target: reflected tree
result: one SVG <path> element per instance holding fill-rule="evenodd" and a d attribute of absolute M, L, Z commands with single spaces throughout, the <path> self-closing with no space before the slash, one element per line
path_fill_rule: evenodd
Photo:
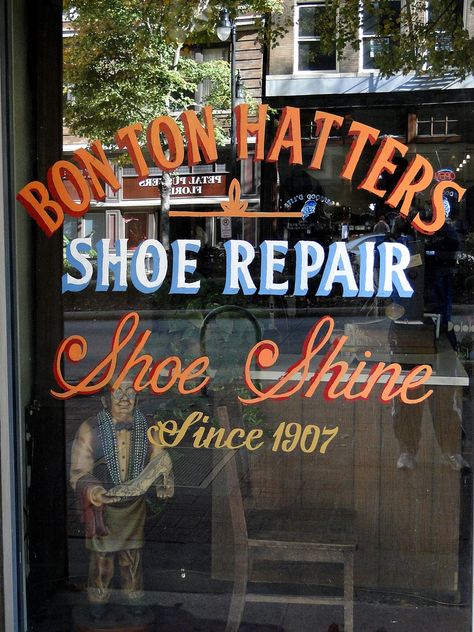
<path fill-rule="evenodd" d="M 114 134 L 118 129 L 138 121 L 145 126 L 156 117 L 165 114 L 178 116 L 185 109 L 195 107 L 198 111 L 205 105 L 211 105 L 218 110 L 227 110 L 230 105 L 230 64 L 222 60 L 199 62 L 193 54 L 193 46 L 215 41 L 214 31 L 221 5 L 217 0 L 202 0 L 195 2 L 179 0 L 76 0 L 65 2 L 65 9 L 71 25 L 73 36 L 66 39 L 64 55 L 64 70 L 65 92 L 68 96 L 65 106 L 65 123 L 73 133 L 92 139 L 99 139 L 113 149 Z M 243 2 L 228 2 L 227 6 L 234 17 L 239 13 L 257 15 L 256 24 L 261 42 L 273 44 L 285 28 L 277 21 L 267 19 L 269 14 L 277 15 L 282 12 L 283 0 L 248 0 Z M 172 175 L 164 172 L 161 180 L 162 238 L 166 247 L 168 237 L 168 212 L 170 203 Z M 197 88 L 205 79 L 207 86 L 205 102 L 196 102 Z M 225 135 L 222 128 L 215 131 L 218 142 L 224 142 Z"/>

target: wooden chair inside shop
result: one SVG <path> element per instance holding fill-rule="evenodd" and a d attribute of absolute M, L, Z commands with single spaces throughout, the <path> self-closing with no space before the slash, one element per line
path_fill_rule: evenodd
<path fill-rule="evenodd" d="M 292 511 L 288 512 L 250 510 L 246 515 L 240 484 L 236 458 L 231 458 L 224 469 L 233 535 L 234 558 L 233 589 L 225 632 L 238 632 L 246 602 L 276 602 L 288 604 L 308 604 L 339 605 L 344 607 L 344 632 L 353 632 L 353 580 L 355 543 L 351 534 L 352 519 L 347 514 L 339 517 L 332 511 L 332 520 L 314 509 L 299 514 Z M 343 596 L 326 595 L 264 594 L 247 592 L 247 583 L 251 581 L 250 572 L 258 561 L 284 563 L 289 562 L 338 564 L 343 565 Z M 231 427 L 227 406 L 218 406 L 217 417 L 222 427 L 228 431 Z M 302 530 L 300 520 L 305 522 Z"/>

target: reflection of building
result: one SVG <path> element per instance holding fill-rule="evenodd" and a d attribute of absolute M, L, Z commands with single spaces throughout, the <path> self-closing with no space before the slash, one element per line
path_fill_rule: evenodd
<path fill-rule="evenodd" d="M 65 407 L 50 395 L 55 350 L 64 335 L 83 333 L 92 342 L 88 350 L 99 359 L 108 353 L 110 335 L 118 319 L 116 293 L 99 293 L 93 305 L 79 292 L 85 315 L 63 314 L 61 290 L 62 240 L 59 231 L 48 240 L 14 200 L 17 191 L 32 178 L 44 181 L 47 170 L 61 155 L 61 10 L 58 2 L 18 0 L 2 3 L 5 25 L 0 20 L 0 98 L 2 151 L 0 172 L 2 264 L 0 268 L 0 375 L 3 595 L 2 630 L 72 630 L 71 609 L 80 599 L 78 579 L 86 576 L 79 532 L 67 518 L 75 511 L 66 494 L 67 456 L 75 427 L 89 414 L 90 398 L 74 399 Z M 263 412 L 269 430 L 283 419 L 306 426 L 340 424 L 340 434 L 326 455 L 264 451 L 254 455 L 239 450 L 238 458 L 248 458 L 250 476 L 245 478 L 246 495 L 266 510 L 280 508 L 294 527 L 300 509 L 321 520 L 325 510 L 351 508 L 359 535 L 355 580 L 357 587 L 356 625 L 359 630 L 389 629 L 394 621 L 406 632 L 424 629 L 466 632 L 471 629 L 472 514 L 470 504 L 472 480 L 444 464 L 431 427 L 431 413 L 443 420 L 463 409 L 463 427 L 471 439 L 472 401 L 446 397 L 446 385 L 458 390 L 468 382 L 452 350 L 441 348 L 432 361 L 438 398 L 436 414 L 424 408 L 417 466 L 413 471 L 397 471 L 398 448 L 392 426 L 392 410 L 374 400 L 353 402 L 290 398 L 268 406 Z M 340 111 L 347 121 L 360 120 L 399 136 L 440 168 L 452 167 L 457 175 L 468 172 L 472 126 L 470 89 L 459 88 L 390 92 L 356 65 L 351 77 L 312 68 L 306 73 L 283 67 L 294 54 L 294 31 L 271 53 L 266 98 L 278 108 L 292 103 L 303 108 L 307 123 L 305 153 L 315 142 L 309 123 L 315 108 Z M 178 629 L 216 629 L 227 614 L 229 584 L 216 584 L 210 568 L 214 533 L 226 544 L 232 543 L 232 531 L 223 523 L 215 531 L 209 521 L 219 517 L 211 506 L 210 471 L 219 471 L 222 456 L 184 446 L 179 459 L 183 485 L 179 502 L 162 514 L 150 555 L 150 601 L 169 604 L 170 595 L 178 595 L 181 606 L 157 611 L 169 618 L 159 624 Z M 138 183 L 132 197 L 111 197 L 84 217 L 76 228 L 83 235 L 95 231 L 136 240 L 146 234 L 155 236 L 161 213 L 158 198 L 137 198 Z M 343 133 L 332 136 L 324 164 L 312 193 L 340 203 L 336 208 L 325 202 L 326 232 L 347 215 L 354 234 L 359 207 L 373 219 L 370 197 L 352 186 L 337 177 L 346 144 Z M 298 308 L 265 311 L 262 302 L 244 296 L 246 309 L 253 310 L 270 336 L 282 335 L 281 368 L 286 370 L 317 312 Z M 194 308 L 169 311 L 154 303 L 151 318 L 160 335 L 157 349 L 199 354 L 198 328 L 191 325 L 201 320 Z M 176 175 L 174 205 L 197 205 L 197 186 L 220 185 L 217 164 L 203 183 L 192 178 L 204 175 L 196 169 Z M 313 630 L 325 612 L 297 609 L 291 603 L 274 615 L 286 632 Z M 235 353 L 247 348 L 248 333 L 240 334 L 236 319 L 214 342 L 233 375 Z M 302 597 L 317 579 L 312 568 L 286 564 L 288 574 L 305 584 Z M 275 239 L 284 239 L 284 230 L 296 235 L 299 225 L 260 222 Z M 244 628 L 262 628 L 264 611 L 247 609 Z M 343 320 L 361 320 L 359 305 L 338 303 Z M 281 571 L 272 561 L 262 564 L 264 572 L 279 581 L 274 594 L 281 592 Z M 330 588 L 339 580 L 329 568 L 322 578 Z M 202 296 L 204 311 L 212 310 L 215 295 Z M 393 84 L 412 86 L 415 80 L 398 77 Z M 449 449 L 458 451 L 461 429 L 456 419 L 456 444 Z M 290 174 L 282 159 L 280 184 Z M 317 38 L 308 34 L 307 59 Z M 472 327 L 470 315 L 454 327 Z M 277 204 L 277 186 L 272 197 L 266 190 L 268 203 Z M 147 399 L 150 412 L 156 409 L 156 397 Z M 263 385 L 276 379 L 273 370 L 268 372 Z M 225 555 L 218 555 L 219 564 L 233 561 Z M 125 169 L 119 181 L 134 178 Z M 455 170 L 462 156 L 468 166 Z M 194 234 L 191 219 L 184 234 Z M 472 179 L 463 175 L 461 182 L 472 185 Z M 472 186 L 465 204 L 472 204 Z M 220 193 L 208 203 L 217 206 Z"/>
<path fill-rule="evenodd" d="M 140 180 L 131 166 L 116 165 L 116 172 L 121 188 L 116 194 L 108 187 L 106 200 L 102 203 L 93 203 L 89 212 L 82 218 L 77 220 L 68 216 L 64 225 L 64 231 L 67 238 L 92 237 L 92 246 L 100 239 L 109 238 L 112 242 L 119 238 L 127 238 L 130 252 L 144 239 L 160 237 L 161 212 L 160 193 L 161 171 L 150 162 L 150 175 Z M 171 208 L 183 210 L 219 210 L 219 203 L 227 198 L 230 173 L 230 154 L 228 144 L 219 148 L 218 162 L 207 165 L 202 163 L 191 167 L 183 165 L 172 173 Z M 258 102 L 261 98 L 263 60 L 254 18 L 240 16 L 237 20 L 236 63 L 248 95 Z M 226 233 L 221 234 L 220 222 L 213 218 L 197 218 L 190 221 L 178 219 L 172 221 L 170 227 L 170 241 L 182 237 L 201 239 L 203 245 L 214 246 L 230 236 Z M 250 144 L 249 159 L 241 163 L 239 174 L 242 188 L 242 194 L 252 206 L 258 203 L 260 169 L 259 164 L 252 161 L 252 148 Z M 229 42 L 220 43 L 215 45 L 197 46 L 188 52 L 197 61 L 205 62 L 229 58 Z M 254 226 L 242 227 L 242 221 L 234 220 L 231 227 L 232 237 L 244 237 L 253 242 L 255 238 Z M 75 149 L 87 145 L 87 141 L 70 135 L 65 128 L 64 143 L 65 158 L 69 157 Z M 210 88 L 208 79 L 198 87 L 196 98 L 198 104 L 205 105 Z M 65 21 L 63 25 L 63 37 L 73 37 L 71 22 Z M 216 122 L 222 121 L 221 112 L 214 114 Z M 66 180 L 66 185 L 73 194 L 74 190 Z"/>
<path fill-rule="evenodd" d="M 92 237 L 93 246 L 99 239 L 108 238 L 114 241 L 120 238 L 128 238 L 129 249 L 135 248 L 140 241 L 149 238 L 158 238 L 160 219 L 160 184 L 161 174 L 156 167 L 150 167 L 150 176 L 140 180 L 132 167 L 117 167 L 117 173 L 121 188 L 116 194 L 109 190 L 105 202 L 92 204 L 90 211 L 82 218 L 77 220 L 67 215 L 64 227 L 65 234 L 69 240 L 78 237 Z M 182 166 L 174 173 L 171 195 L 171 209 L 202 211 L 219 209 L 220 202 L 226 199 L 229 180 L 229 172 L 226 164 L 224 162 L 208 165 Z M 214 245 L 223 239 L 220 230 L 220 223 L 214 218 L 196 218 L 190 230 L 189 221 L 184 223 L 179 219 L 174 219 L 170 227 L 171 240 L 184 236 L 201 239 L 203 244 Z M 241 185 L 242 193 L 250 204 L 257 204 L 257 168 L 251 157 L 242 165 Z M 234 222 L 232 237 L 242 236 L 240 223 Z"/>
<path fill-rule="evenodd" d="M 411 74 L 382 78 L 374 64 L 379 40 L 375 34 L 374 15 L 363 15 L 360 35 L 362 44 L 358 51 L 347 48 L 345 60 L 337 61 L 335 54 L 322 54 L 320 44 L 320 33 L 318 29 L 325 3 L 321 1 L 286 3 L 293 16 L 293 25 L 281 45 L 270 51 L 264 99 L 278 111 L 289 105 L 301 108 L 301 121 L 303 141 L 303 165 L 308 164 L 317 141 L 316 129 L 313 121 L 315 109 L 327 111 L 344 117 L 340 129 L 333 128 L 321 170 L 304 170 L 313 182 L 308 191 L 318 187 L 331 202 L 323 205 L 323 215 L 329 216 L 332 233 L 340 235 L 341 222 L 348 220 L 351 235 L 370 231 L 381 213 L 393 221 L 396 210 L 385 206 L 382 199 L 357 188 L 383 138 L 390 134 L 409 146 L 409 153 L 399 160 L 399 165 L 394 175 L 383 174 L 383 188 L 390 191 L 413 156 L 419 153 L 428 159 L 436 171 L 450 169 L 463 187 L 472 187 L 474 177 L 471 160 L 474 156 L 473 116 L 474 80 L 472 76 L 461 82 L 448 75 L 435 80 Z M 381 130 L 381 135 L 373 147 L 364 153 L 351 183 L 340 178 L 339 174 L 352 139 L 346 135 L 353 119 Z M 285 182 L 290 182 L 295 168 L 290 168 L 285 155 L 278 163 L 280 186 L 279 194 L 267 187 L 264 192 L 264 204 L 266 208 L 281 206 L 290 197 L 285 190 Z M 465 224 L 471 224 L 469 196 L 460 206 L 453 192 L 448 192 L 446 199 L 451 218 Z M 308 223 L 282 223 L 281 229 L 286 225 L 294 241 L 307 233 Z M 474 32 L 474 18 L 465 1 L 467 28 Z M 421 209 L 429 199 L 430 191 L 426 190 L 416 202 Z M 393 11 L 400 11 L 400 1 L 389 2 Z"/>

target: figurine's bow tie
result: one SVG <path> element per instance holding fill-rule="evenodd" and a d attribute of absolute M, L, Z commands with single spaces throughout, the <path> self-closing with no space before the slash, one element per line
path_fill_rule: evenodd
<path fill-rule="evenodd" d="M 123 430 L 127 430 L 131 431 L 133 428 L 133 421 L 129 421 L 131 422 L 121 422 L 115 423 L 115 429 L 117 432 Z"/>

